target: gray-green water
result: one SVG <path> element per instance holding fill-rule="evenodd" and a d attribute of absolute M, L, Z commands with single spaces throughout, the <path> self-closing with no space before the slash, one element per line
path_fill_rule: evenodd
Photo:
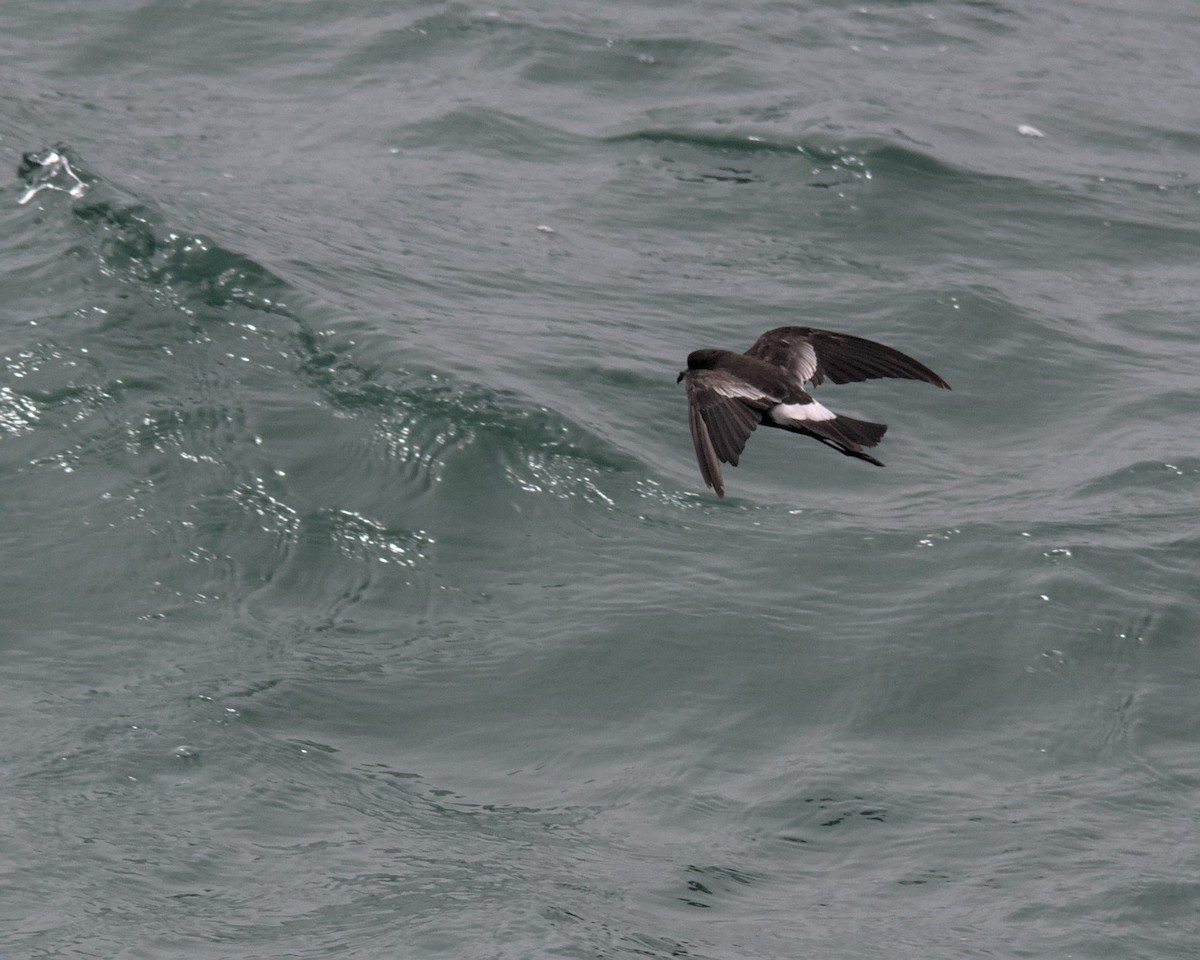
<path fill-rule="evenodd" d="M 728 958 L 1193 957 L 1200 919 L 1198 295 L 1200 291 L 1200 14 L 1192 3 L 597 4 L 45 3 L 0 7 L 0 379 L 0 623 L 0 951 L 5 957 Z M 755 435 L 721 502 L 699 480 L 676 375 L 691 348 L 747 346 L 762 330 L 788 322 L 842 329 L 900 346 L 948 378 L 952 393 L 894 380 L 819 389 L 827 406 L 891 424 L 879 470 L 774 430 Z M 21 206 L 20 154 L 62 142 L 89 189 L 80 199 L 46 189 Z"/>

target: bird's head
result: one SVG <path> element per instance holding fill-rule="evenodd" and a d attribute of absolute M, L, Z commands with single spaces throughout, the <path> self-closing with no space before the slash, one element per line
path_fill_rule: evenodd
<path fill-rule="evenodd" d="M 722 356 L 727 355 L 729 351 L 717 349 L 701 349 L 690 352 L 687 358 L 687 364 L 688 370 L 681 372 L 677 381 L 681 381 L 688 371 L 697 370 L 712 369 L 717 366 Z"/>
<path fill-rule="evenodd" d="M 693 351 L 687 356 L 688 369 L 710 369 L 716 367 L 721 359 L 730 353 L 726 350 L 707 348 Z"/>

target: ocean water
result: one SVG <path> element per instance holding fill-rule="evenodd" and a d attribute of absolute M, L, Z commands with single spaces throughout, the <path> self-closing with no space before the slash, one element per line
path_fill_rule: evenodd
<path fill-rule="evenodd" d="M 0 954 L 35 958 L 1123 958 L 1194 957 L 1200 931 L 1200 443 L 1200 131 L 1200 12 L 1193 3 L 1030 2 L 339 4 L 49 0 L 0 9 L 0 546 L 0 718 Z M 953 391 L 890 380 L 818 388 L 826 406 L 889 424 L 880 470 L 778 430 L 755 434 L 719 501 L 696 471 L 677 373 L 697 346 L 745 349 L 761 331 L 790 322 L 842 330 L 898 346 L 946 377 Z M 56 147 L 78 177 L 41 181 L 18 167 Z"/>

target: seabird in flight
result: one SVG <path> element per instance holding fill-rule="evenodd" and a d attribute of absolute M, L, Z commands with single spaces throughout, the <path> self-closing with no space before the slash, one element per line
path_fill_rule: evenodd
<path fill-rule="evenodd" d="M 948 390 L 950 385 L 922 363 L 888 346 L 857 336 L 805 327 L 787 326 L 764 332 L 744 354 L 722 349 L 702 349 L 691 352 L 677 382 L 686 381 L 690 428 L 700 472 L 707 486 L 724 496 L 720 462 L 736 465 L 750 435 L 760 423 L 814 438 L 840 452 L 882 467 L 883 463 L 862 449 L 878 445 L 888 426 L 836 414 L 818 402 L 803 388 L 806 383 L 818 387 L 826 378 L 837 384 L 887 377 L 920 380 Z"/>

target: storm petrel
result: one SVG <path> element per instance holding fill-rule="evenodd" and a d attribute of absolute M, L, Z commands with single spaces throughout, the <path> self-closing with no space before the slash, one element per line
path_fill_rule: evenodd
<path fill-rule="evenodd" d="M 724 496 L 720 462 L 736 465 L 750 435 L 759 424 L 809 436 L 845 454 L 882 467 L 883 463 L 862 449 L 878 445 L 888 426 L 833 413 L 807 393 L 803 385 L 819 386 L 826 378 L 837 384 L 880 378 L 917 379 L 949 390 L 949 385 L 933 371 L 916 360 L 886 345 L 856 336 L 806 327 L 786 326 L 764 332 L 744 354 L 722 349 L 702 349 L 691 352 L 677 382 L 686 381 L 690 428 L 700 472 L 707 486 Z"/>

